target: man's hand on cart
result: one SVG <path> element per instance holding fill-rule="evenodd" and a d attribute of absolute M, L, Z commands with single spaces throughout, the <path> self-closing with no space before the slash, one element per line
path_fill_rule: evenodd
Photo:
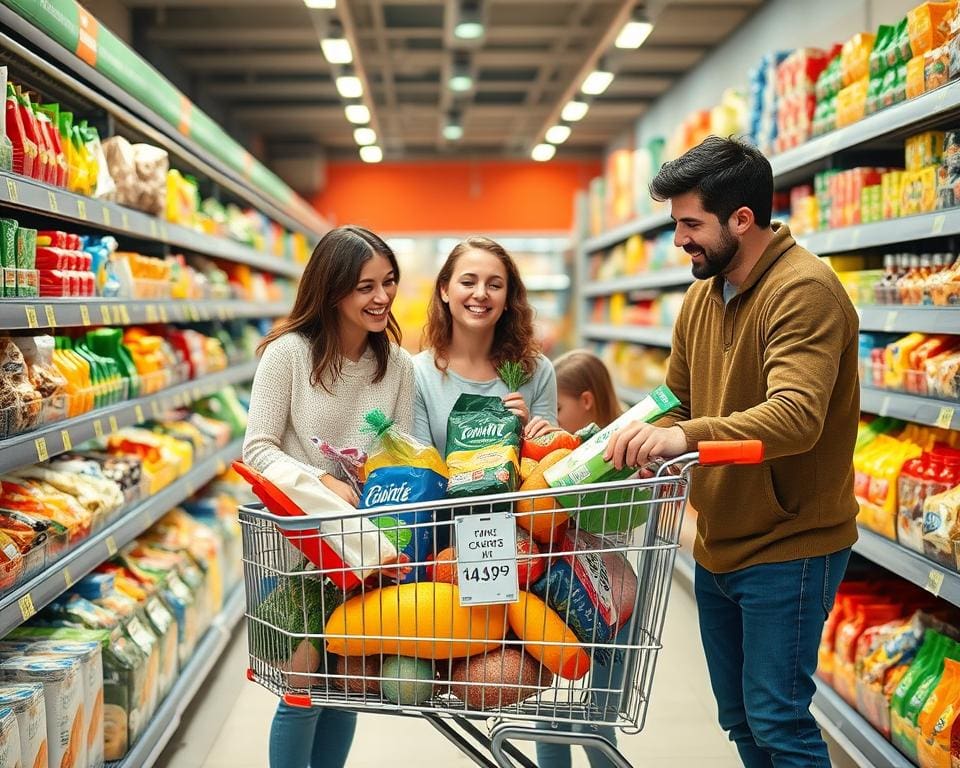
<path fill-rule="evenodd" d="M 613 463 L 616 469 L 645 466 L 651 458 L 673 458 L 688 452 L 687 440 L 683 431 L 678 427 L 661 428 L 642 422 L 634 422 L 612 434 L 605 451 L 604 459 Z"/>

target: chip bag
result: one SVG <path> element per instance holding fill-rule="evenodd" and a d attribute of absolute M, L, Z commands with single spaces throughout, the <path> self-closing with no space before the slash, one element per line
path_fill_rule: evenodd
<path fill-rule="evenodd" d="M 422 444 L 414 438 L 395 427 L 393 421 L 378 409 L 366 414 L 364 431 L 374 433 L 374 443 L 364 466 L 366 478 L 359 508 L 366 509 L 444 499 L 447 485 L 447 469 L 436 448 Z M 413 568 L 399 583 L 427 580 L 425 564 L 437 549 L 434 539 L 434 512 L 413 510 L 392 515 L 382 515 L 372 518 L 372 522 L 379 526 L 383 535 L 394 545 L 399 553 L 408 557 L 410 562 L 424 564 Z"/>
<path fill-rule="evenodd" d="M 507 409 L 499 397 L 463 394 L 456 401 L 449 417 L 447 431 L 447 465 L 449 473 L 447 495 L 451 497 L 479 496 L 514 491 L 518 487 L 519 473 L 520 425 L 518 417 Z"/>

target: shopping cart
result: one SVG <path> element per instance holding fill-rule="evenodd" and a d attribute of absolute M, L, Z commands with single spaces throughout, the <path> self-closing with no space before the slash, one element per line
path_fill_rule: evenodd
<path fill-rule="evenodd" d="M 385 507 L 345 516 L 374 518 L 384 538 L 400 547 L 413 536 L 430 543 L 399 574 L 395 565 L 366 567 L 359 577 L 336 556 L 358 523 L 318 527 L 317 517 L 277 517 L 258 504 L 240 507 L 250 663 L 247 676 L 293 705 L 422 716 L 480 766 L 514 766 L 537 767 L 512 743 L 519 740 L 577 744 L 601 750 L 618 767 L 631 765 L 597 727 L 608 726 L 632 734 L 644 726 L 691 475 L 699 465 L 756 464 L 762 460 L 763 444 L 748 442 L 699 444 L 698 450 L 662 464 L 652 476 L 618 482 Z M 513 550 L 514 559 L 484 561 L 482 540 Z M 511 602 L 496 602 L 500 586 Z M 528 528 L 541 543 L 529 545 Z M 432 559 L 449 545 L 444 559 Z"/>

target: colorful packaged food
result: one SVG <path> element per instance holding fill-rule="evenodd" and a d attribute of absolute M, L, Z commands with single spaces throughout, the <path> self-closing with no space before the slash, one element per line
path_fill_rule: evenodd
<path fill-rule="evenodd" d="M 946 43 L 949 33 L 950 23 L 956 11 L 956 2 L 925 2 L 907 12 L 908 30 L 911 49 L 914 55 L 921 55 Z"/>
<path fill-rule="evenodd" d="M 960 486 L 928 498 L 924 501 L 923 543 L 926 557 L 955 571 L 958 566 L 956 551 L 956 543 L 960 535 Z"/>
<path fill-rule="evenodd" d="M 446 462 L 449 476 L 447 494 L 451 497 L 475 496 L 515 491 L 519 482 L 520 421 L 515 415 L 507 409 L 500 398 L 478 395 L 462 394 L 456 402 L 448 420 Z"/>
<path fill-rule="evenodd" d="M 960 662 L 947 657 L 944 661 L 944 669 L 939 682 L 930 694 L 917 719 L 918 730 L 917 755 L 920 768 L 951 768 L 951 736 L 954 721 L 960 713 Z"/>
<path fill-rule="evenodd" d="M 20 768 L 21 750 L 21 742 L 17 717 L 12 709 L 4 706 L 0 711 L 0 768 Z"/>
<path fill-rule="evenodd" d="M 0 684 L 0 708 L 11 708 L 17 720 L 19 733 L 21 766 L 42 768 L 48 765 L 48 738 L 43 684 L 38 683 L 26 683 L 22 684 Z"/>

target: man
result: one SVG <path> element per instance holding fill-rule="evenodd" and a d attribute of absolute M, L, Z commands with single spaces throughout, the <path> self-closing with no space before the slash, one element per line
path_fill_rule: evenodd
<path fill-rule="evenodd" d="M 702 639 L 722 727 L 731 735 L 746 768 L 830 766 L 826 745 L 810 712 L 820 635 L 857 536 L 852 460 L 859 413 L 858 318 L 832 269 L 796 243 L 785 225 L 771 222 L 773 183 L 771 165 L 758 150 L 733 140 L 709 137 L 702 144 L 663 166 L 649 188 L 654 199 L 671 202 L 676 244 L 690 254 L 695 283 L 688 292 L 675 326 L 667 383 L 682 405 L 658 425 L 633 424 L 612 436 L 605 455 L 617 466 L 643 466 L 651 456 L 670 457 L 695 449 L 702 440 L 762 440 L 767 459 L 763 465 L 696 469 L 692 477 L 691 505 L 698 510 L 695 589 Z"/>

